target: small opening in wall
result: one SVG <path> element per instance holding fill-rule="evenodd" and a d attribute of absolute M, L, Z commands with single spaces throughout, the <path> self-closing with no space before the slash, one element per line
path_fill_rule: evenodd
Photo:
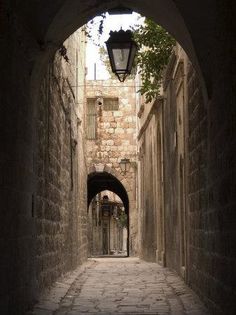
<path fill-rule="evenodd" d="M 117 98 L 104 98 L 103 101 L 103 110 L 106 111 L 115 111 L 119 110 L 119 99 Z"/>

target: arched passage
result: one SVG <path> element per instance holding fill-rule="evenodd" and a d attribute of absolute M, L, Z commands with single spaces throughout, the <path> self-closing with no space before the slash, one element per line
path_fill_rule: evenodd
<path fill-rule="evenodd" d="M 205 87 L 206 85 L 209 93 L 211 84 L 210 75 L 210 66 L 207 46 L 211 45 L 210 41 L 210 37 L 212 31 L 204 1 L 198 2 L 197 7 L 193 9 L 193 5 L 187 1 L 181 4 L 178 4 L 171 0 L 163 0 L 155 1 L 149 0 L 144 3 L 141 1 L 134 1 L 122 1 L 122 4 L 145 16 L 152 18 L 157 23 L 164 27 L 170 34 L 172 34 L 185 50 L 199 75 L 206 98 L 207 94 Z M 72 0 L 74 1 L 55 2 L 53 6 L 49 8 L 43 1 L 37 4 L 37 8 L 32 5 L 33 15 L 37 15 L 38 24 L 34 25 L 34 29 L 37 35 L 37 40 L 40 45 L 41 52 L 33 57 L 34 62 L 31 82 L 32 86 L 32 99 L 37 103 L 38 85 L 45 71 L 49 58 L 53 56 L 55 52 L 68 36 L 96 15 L 106 11 L 120 3 L 120 1 L 98 1 L 94 3 Z M 213 4 L 209 3 L 212 16 L 214 13 L 212 5 Z M 20 8 L 21 14 L 28 14 L 28 12 L 24 12 L 24 8 Z M 48 14 L 43 14 L 46 10 Z M 201 33 L 201 38 L 198 37 Z M 196 17 L 199 12 L 200 14 Z"/>
<path fill-rule="evenodd" d="M 57 0 L 52 3 L 41 1 L 27 1 L 22 5 L 16 2 L 5 2 L 1 7 L 1 22 L 3 26 L 0 41 L 3 45 L 1 51 L 1 85 L 2 89 L 1 100 L 1 121 L 0 128 L 3 142 L 1 156 L 1 172 L 3 173 L 1 185 L 3 192 L 1 196 L 5 211 L 2 222 L 4 227 L 11 226 L 11 230 L 3 229 L 3 264 L 5 269 L 2 269 L 3 275 L 11 275 L 18 270 L 22 277 L 15 277 L 13 286 L 6 284 L 3 294 L 7 304 L 15 301 L 19 309 L 22 304 L 33 300 L 33 268 L 27 267 L 30 261 L 27 256 L 34 257 L 32 242 L 34 233 L 34 221 L 35 187 L 34 152 L 36 144 L 33 137 L 35 128 L 34 110 L 38 105 L 38 93 L 40 83 L 49 59 L 68 35 L 95 15 L 117 4 L 117 1 L 61 1 Z M 228 269 L 232 263 L 229 258 L 234 249 L 233 243 L 226 254 L 222 245 L 234 238 L 228 232 L 233 230 L 227 222 L 235 222 L 233 213 L 225 210 L 226 205 L 233 205 L 235 195 L 229 188 L 225 194 L 225 187 L 235 187 L 235 174 L 233 170 L 235 153 L 234 135 L 235 131 L 235 112 L 232 82 L 233 71 L 232 67 L 233 53 L 232 45 L 234 34 L 232 26 L 233 16 L 232 1 L 221 2 L 212 0 L 206 1 L 201 0 L 194 3 L 190 1 L 155 1 L 151 0 L 143 1 L 126 0 L 122 3 L 151 18 L 166 28 L 182 45 L 197 69 L 202 73 L 209 91 L 212 85 L 212 96 L 207 108 L 209 119 L 207 126 L 208 133 L 205 137 L 209 140 L 206 150 L 207 169 L 205 175 L 209 189 L 200 201 L 209 213 L 209 217 L 204 217 L 204 227 L 208 224 L 216 229 L 220 221 L 220 230 L 211 239 L 206 232 L 202 243 L 208 243 L 210 255 L 217 259 L 212 250 L 218 250 L 217 257 L 224 258 L 218 266 L 224 262 Z M 211 279 L 212 292 L 221 292 L 228 295 L 222 282 L 232 285 L 231 278 L 225 279 L 224 267 L 217 281 L 212 278 L 204 278 L 197 275 L 193 287 L 202 289 L 204 293 L 210 291 L 207 285 L 203 288 L 201 283 L 209 283 Z M 209 264 L 202 261 L 200 252 L 194 265 L 198 267 L 200 263 L 208 268 Z M 8 296 L 13 287 L 17 289 L 13 299 Z M 20 250 L 15 250 L 17 244 L 24 244 L 24 251 L 21 245 Z M 24 277 L 26 290 L 22 290 L 22 281 Z M 19 258 L 25 257 L 21 267 Z M 22 296 L 17 300 L 18 292 L 22 292 Z M 20 218 L 12 220 L 16 213 Z M 213 217 L 219 220 L 210 222 Z M 12 259 L 17 252 L 17 259 Z M 219 301 L 216 293 L 215 300 Z M 221 196 L 220 201 L 216 196 Z M 212 265 L 216 265 L 214 260 Z"/>
<path fill-rule="evenodd" d="M 122 183 L 113 175 L 105 171 L 103 172 L 94 172 L 89 174 L 87 184 L 88 192 L 87 196 L 88 208 L 93 198 L 99 193 L 105 190 L 108 190 L 113 192 L 119 196 L 123 203 L 125 208 L 125 210 L 127 217 L 127 254 L 129 257 L 129 200 L 127 192 Z"/>
<path fill-rule="evenodd" d="M 88 206 L 93 198 L 100 192 L 104 191 L 105 190 L 109 190 L 117 194 L 121 199 L 125 207 L 125 210 L 128 215 L 129 209 L 129 201 L 127 192 L 123 185 L 114 175 L 110 174 L 107 172 L 93 172 L 95 173 L 90 173 L 88 176 Z"/>

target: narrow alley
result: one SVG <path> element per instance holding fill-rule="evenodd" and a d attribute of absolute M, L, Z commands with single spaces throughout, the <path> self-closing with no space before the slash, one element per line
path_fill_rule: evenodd
<path fill-rule="evenodd" d="M 78 315 L 83 314 L 236 315 L 236 147 L 235 56 L 235 1 L 203 0 L 194 1 L 180 0 L 30 0 L 22 1 L 2 0 L 0 4 L 0 231 L 0 315 Z"/>
<path fill-rule="evenodd" d="M 57 282 L 50 294 L 37 305 L 34 311 L 31 315 L 68 315 L 91 314 L 136 314 L 181 315 L 204 315 L 208 314 L 201 303 L 198 298 L 174 272 L 155 263 L 145 262 L 137 258 L 109 258 L 102 258 L 90 259 L 82 269 L 81 267 L 71 274 L 71 277 L 66 277 L 61 281 Z"/>

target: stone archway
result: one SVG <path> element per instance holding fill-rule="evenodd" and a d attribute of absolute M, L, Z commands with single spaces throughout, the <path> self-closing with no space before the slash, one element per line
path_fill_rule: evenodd
<path fill-rule="evenodd" d="M 201 33 L 201 26 L 205 32 L 206 26 L 206 22 L 210 24 L 207 27 L 209 35 L 212 31 L 210 23 L 209 23 L 204 1 L 198 2 L 197 8 L 193 9 L 193 5 L 186 1 L 181 5 L 171 0 L 163 0 L 155 1 L 149 0 L 144 3 L 141 1 L 128 1 L 122 1 L 122 4 L 145 16 L 149 17 L 162 26 L 176 38 L 188 55 L 200 78 L 205 97 L 207 100 L 207 93 L 206 86 L 209 93 L 211 88 L 209 57 L 204 56 L 207 51 L 207 47 L 210 43 L 199 38 L 198 34 Z M 39 22 L 35 27 L 37 31 L 38 39 L 40 46 L 40 52 L 32 55 L 33 63 L 31 85 L 31 95 L 33 102 L 37 103 L 39 84 L 44 73 L 49 59 L 53 56 L 55 52 L 66 39 L 69 36 L 76 30 L 96 15 L 120 4 L 120 1 L 101 1 L 89 2 L 73 0 L 62 4 L 58 2 L 54 3 L 53 7 L 48 8 L 51 16 L 46 18 L 42 12 L 48 9 L 43 0 L 39 5 L 41 10 L 35 13 Z M 195 12 L 201 12 L 201 16 L 197 25 L 192 21 L 196 20 Z M 24 8 L 21 8 L 20 14 L 25 15 Z M 204 20 L 205 27 L 202 26 L 201 19 Z M 32 10 L 37 9 L 32 6 Z M 215 11 L 211 11 L 213 15 Z"/>
<path fill-rule="evenodd" d="M 132 196 L 131 191 L 127 188 L 127 183 L 123 184 L 119 175 L 116 171 L 107 166 L 102 167 L 102 169 L 100 164 L 100 171 L 96 171 L 96 167 L 91 168 L 88 176 L 87 187 L 88 187 L 87 200 L 88 208 L 93 198 L 99 193 L 103 191 L 108 190 L 115 193 L 122 200 L 125 210 L 127 217 L 127 254 L 129 257 L 130 251 L 130 214 L 129 216 L 130 209 L 130 205 L 132 206 L 135 200 L 132 200 Z"/>
<path fill-rule="evenodd" d="M 127 202 L 132 204 L 134 198 L 132 194 L 132 190 L 129 183 L 125 177 L 119 172 L 116 169 L 109 166 L 105 164 L 100 164 L 98 165 L 94 165 L 89 168 L 88 177 L 88 178 L 94 174 L 100 174 L 105 173 L 109 175 L 110 175 L 111 179 L 113 177 L 117 180 L 117 184 L 119 182 L 120 187 L 121 187 L 123 186 L 124 190 L 121 188 L 120 193 L 121 196 L 119 197 L 129 201 Z M 125 192 L 127 195 L 127 197 L 125 197 Z M 89 196 L 88 199 L 89 201 Z"/>
<path fill-rule="evenodd" d="M 31 303 L 36 295 L 34 283 L 35 273 L 33 267 L 35 254 L 33 240 L 34 231 L 35 177 L 34 152 L 36 144 L 34 137 L 35 127 L 34 113 L 38 105 L 39 86 L 49 59 L 68 36 L 77 28 L 94 16 L 116 5 L 119 1 L 75 1 L 56 0 L 50 3 L 46 0 L 28 1 L 24 3 L 4 1 L 1 5 L 1 52 L 0 65 L 2 74 L 1 79 L 1 114 L 0 130 L 2 137 L 1 164 L 2 179 L 1 184 L 2 193 L 1 198 L 4 210 L 2 214 L 3 254 L 3 276 L 12 280 L 16 273 L 14 281 L 5 281 L 3 288 L 3 297 L 8 309 L 12 303 L 13 312 L 23 313 L 21 310 Z M 206 219 L 209 224 L 203 232 L 205 237 L 209 229 L 214 238 L 204 241 L 207 256 L 219 260 L 212 260 L 214 266 L 220 267 L 223 261 L 225 267 L 216 279 L 209 276 L 208 264 L 201 260 L 202 252 L 197 251 L 192 264 L 199 272 L 192 282 L 193 288 L 214 300 L 225 310 L 224 298 L 219 300 L 216 293 L 209 296 L 209 286 L 212 285 L 212 292 L 216 291 L 226 298 L 233 289 L 231 279 L 225 276 L 225 270 L 230 270 L 230 256 L 235 244 L 230 243 L 229 252 L 225 253 L 222 244 L 234 239 L 229 222 L 235 222 L 233 212 L 225 211 L 225 206 L 233 204 L 235 195 L 232 190 L 235 186 L 235 172 L 233 171 L 235 155 L 235 105 L 234 90 L 232 86 L 234 72 L 232 67 L 233 55 L 233 39 L 235 35 L 233 27 L 233 1 L 220 2 L 215 0 L 193 2 L 189 1 L 153 0 L 141 1 L 127 0 L 122 3 L 151 18 L 164 27 L 177 39 L 186 51 L 195 66 L 203 76 L 211 98 L 206 109 L 209 118 L 206 128 L 208 133 L 203 135 L 208 141 L 204 157 L 207 161 L 206 172 L 202 176 L 206 177 L 208 190 L 206 190 L 199 200 L 205 208 L 205 214 L 214 215 L 218 220 L 211 222 Z M 213 251 L 212 243 L 214 239 L 219 251 L 216 256 Z M 221 232 L 215 230 L 220 221 Z M 12 226 L 7 231 L 5 226 Z M 225 291 L 226 286 L 232 290 Z M 14 287 L 14 292 L 10 295 Z"/>
<path fill-rule="evenodd" d="M 129 199 L 128 194 L 125 188 L 121 182 L 114 176 L 108 172 L 104 171 L 105 172 L 98 172 L 90 173 L 88 176 L 88 205 L 89 205 L 92 199 L 100 192 L 105 190 L 109 190 L 115 193 L 120 197 L 124 204 L 127 214 L 129 210 Z"/>

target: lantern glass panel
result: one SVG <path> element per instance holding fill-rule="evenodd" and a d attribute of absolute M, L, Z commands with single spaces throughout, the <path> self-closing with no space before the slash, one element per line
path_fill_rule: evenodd
<path fill-rule="evenodd" d="M 132 35 L 131 31 L 125 31 L 121 30 L 118 32 L 110 32 L 110 37 L 106 43 L 109 57 L 112 70 L 117 76 L 121 82 L 125 82 L 124 81 L 128 74 L 131 74 L 132 66 L 137 48 L 137 46 L 132 39 Z"/>
<path fill-rule="evenodd" d="M 126 163 L 122 161 L 121 160 L 120 165 L 122 172 L 125 172 L 126 170 Z"/>
<path fill-rule="evenodd" d="M 113 49 L 114 62 L 116 71 L 125 70 L 127 69 L 127 67 L 129 56 L 129 49 L 127 48 L 122 49 L 116 48 Z"/>
<path fill-rule="evenodd" d="M 135 56 L 136 55 L 137 47 L 133 42 L 130 48 L 130 55 L 127 67 L 128 72 L 129 72 L 130 74 L 132 69 Z"/>
<path fill-rule="evenodd" d="M 120 164 L 119 162 L 121 170 L 124 174 L 128 171 L 129 171 L 130 167 L 130 160 L 126 158 L 125 159 L 121 159 Z"/>

